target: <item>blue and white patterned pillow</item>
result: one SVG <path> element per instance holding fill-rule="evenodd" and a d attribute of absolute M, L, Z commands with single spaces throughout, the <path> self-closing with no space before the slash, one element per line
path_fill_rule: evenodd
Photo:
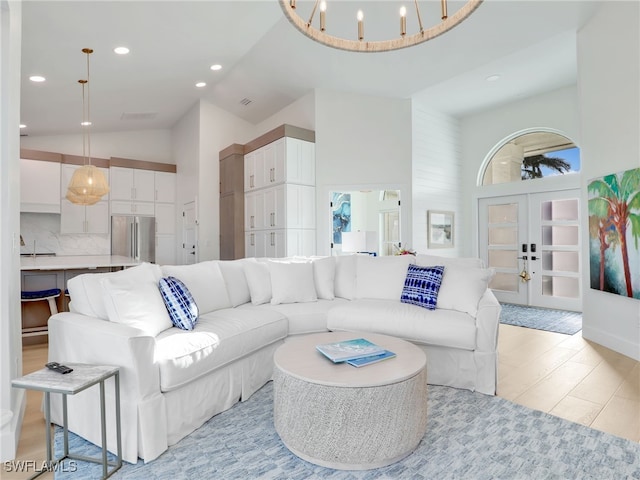
<path fill-rule="evenodd" d="M 192 330 L 195 326 L 199 314 L 197 305 L 189 291 L 182 281 L 172 276 L 160 279 L 159 284 L 159 289 L 173 325 L 184 330 Z"/>
<path fill-rule="evenodd" d="M 444 266 L 433 266 L 425 267 L 409 264 L 407 273 L 403 290 L 401 296 L 401 302 L 417 305 L 432 310 L 436 309 L 437 298 L 441 283 L 444 271 Z"/>

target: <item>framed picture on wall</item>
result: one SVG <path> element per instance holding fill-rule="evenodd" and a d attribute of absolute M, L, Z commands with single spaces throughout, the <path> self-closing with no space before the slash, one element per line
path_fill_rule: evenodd
<path fill-rule="evenodd" d="M 428 248 L 452 248 L 454 245 L 454 212 L 429 210 L 427 213 L 427 228 Z"/>

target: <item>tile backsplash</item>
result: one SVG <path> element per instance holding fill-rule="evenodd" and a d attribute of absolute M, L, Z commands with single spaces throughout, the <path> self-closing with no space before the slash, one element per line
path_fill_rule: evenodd
<path fill-rule="evenodd" d="M 32 253 L 35 240 L 36 244 L 36 252 L 47 253 L 54 253 L 58 255 L 110 255 L 110 244 L 109 235 L 87 234 L 60 234 L 60 215 L 47 213 L 20 213 L 20 233 L 26 245 L 21 247 L 21 253 Z"/>

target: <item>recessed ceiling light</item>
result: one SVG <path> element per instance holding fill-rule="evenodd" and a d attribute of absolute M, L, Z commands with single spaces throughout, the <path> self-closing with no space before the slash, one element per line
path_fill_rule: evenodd
<path fill-rule="evenodd" d="M 81 125 L 84 126 L 88 126 L 92 125 L 92 122 L 88 121 L 81 122 Z"/>
<path fill-rule="evenodd" d="M 204 82 L 199 82 L 195 84 L 196 87 L 201 88 L 206 86 L 206 83 Z"/>
<path fill-rule="evenodd" d="M 46 80 L 45 77 L 37 75 L 32 75 L 34 76 L 30 76 L 29 79 L 34 82 L 43 82 Z"/>
<path fill-rule="evenodd" d="M 24 124 L 20 124 L 19 127 L 21 129 L 28 127 Z"/>
<path fill-rule="evenodd" d="M 221 69 L 223 67 L 219 64 L 215 64 L 210 66 L 211 70 L 216 71 Z"/>
<path fill-rule="evenodd" d="M 493 82 L 498 80 L 502 77 L 498 74 L 494 74 L 489 76 L 486 78 L 486 81 L 491 82 Z"/>
<path fill-rule="evenodd" d="M 130 52 L 129 48 L 125 47 L 116 47 L 115 49 L 114 47 L 114 52 L 119 55 L 125 55 L 129 53 Z"/>

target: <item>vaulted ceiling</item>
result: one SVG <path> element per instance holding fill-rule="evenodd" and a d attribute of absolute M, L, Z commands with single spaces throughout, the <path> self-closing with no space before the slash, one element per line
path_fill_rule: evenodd
<path fill-rule="evenodd" d="M 600 5 L 597 1 L 485 0 L 474 14 L 453 30 L 425 44 L 393 52 L 369 54 L 340 51 L 319 44 L 302 35 L 286 19 L 277 0 L 241 1 L 33 1 L 23 2 L 21 122 L 28 126 L 21 133 L 33 136 L 79 133 L 82 110 L 82 93 L 77 80 L 86 77 L 86 59 L 80 49 L 87 47 L 95 49 L 91 59 L 91 118 L 94 131 L 124 131 L 172 127 L 200 98 L 253 123 L 258 123 L 314 89 L 321 88 L 396 98 L 416 97 L 451 115 L 464 115 L 496 105 L 576 83 L 576 32 Z M 355 28 L 355 10 L 362 9 L 367 17 L 367 36 L 385 35 L 384 28 L 377 29 L 374 19 L 390 17 L 395 29 L 398 22 L 394 17 L 402 2 L 329 0 L 328 25 L 346 31 Z M 421 8 L 424 18 L 434 17 L 440 1 L 427 0 Z M 127 56 L 115 55 L 112 49 L 123 44 L 131 50 Z M 46 82 L 32 83 L 27 77 L 37 74 L 46 77 Z M 215 63 L 223 65 L 218 72 L 208 68 Z M 501 75 L 496 82 L 485 81 L 491 75 Z M 207 87 L 195 88 L 195 82 L 207 82 Z M 450 12 L 456 9 L 456 1 L 450 1 Z"/>

